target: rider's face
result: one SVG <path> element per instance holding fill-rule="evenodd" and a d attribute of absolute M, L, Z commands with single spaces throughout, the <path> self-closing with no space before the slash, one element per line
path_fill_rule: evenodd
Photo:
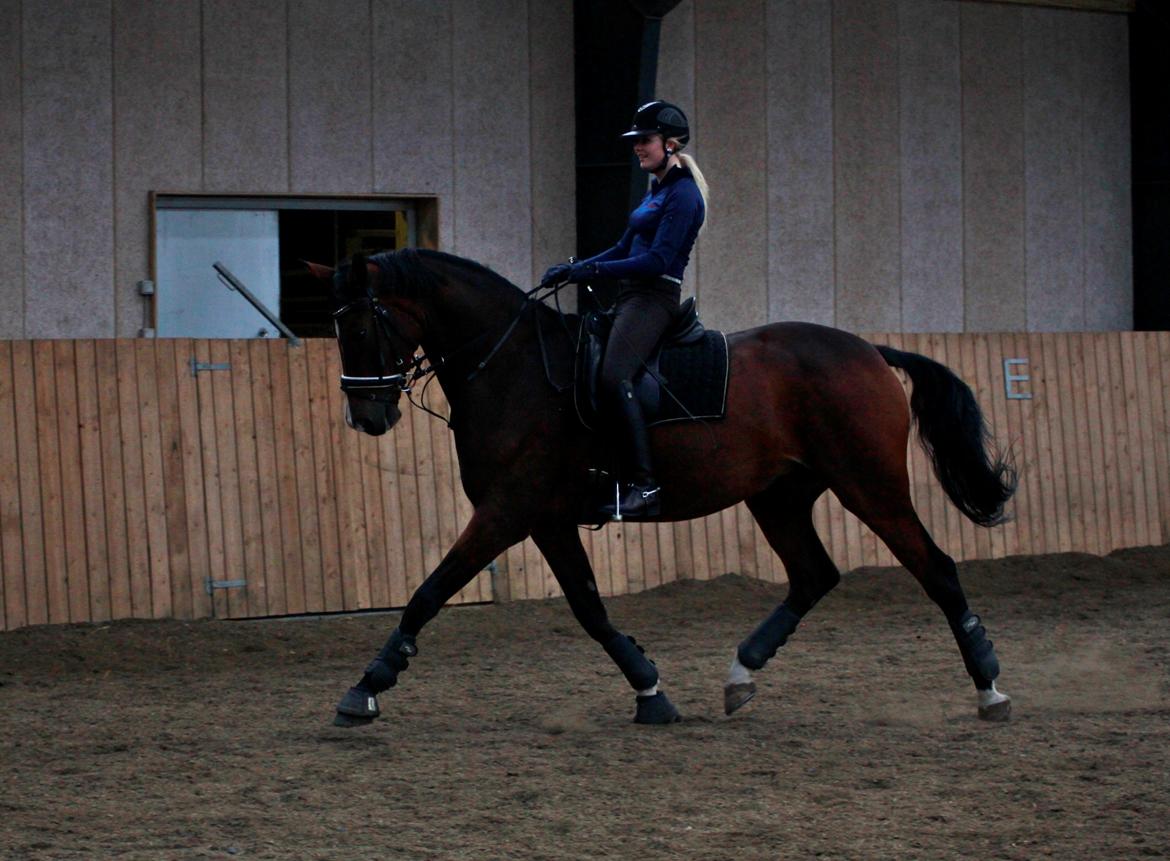
<path fill-rule="evenodd" d="M 664 140 L 661 134 L 651 134 L 637 137 L 633 141 L 633 152 L 638 159 L 640 168 L 648 172 L 653 171 L 661 165 L 665 157 Z"/>

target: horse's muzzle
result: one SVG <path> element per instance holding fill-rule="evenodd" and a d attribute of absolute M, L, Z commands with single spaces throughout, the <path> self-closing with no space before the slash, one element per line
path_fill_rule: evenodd
<path fill-rule="evenodd" d="M 401 412 L 397 405 L 381 402 L 361 401 L 359 406 L 356 410 L 352 401 L 346 400 L 345 417 L 347 426 L 372 436 L 381 436 L 393 427 L 401 418 Z"/>

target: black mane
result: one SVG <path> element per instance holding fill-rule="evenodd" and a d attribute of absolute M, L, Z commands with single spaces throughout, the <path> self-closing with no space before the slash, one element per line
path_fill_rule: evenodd
<path fill-rule="evenodd" d="M 422 260 L 429 259 L 484 279 L 493 286 L 507 289 L 511 292 L 520 293 L 519 288 L 503 276 L 481 263 L 444 252 L 429 249 L 407 248 L 402 250 L 378 253 L 368 258 L 375 263 L 386 277 L 386 281 L 393 285 L 393 290 L 409 298 L 417 298 L 437 288 L 440 279 L 431 269 L 423 264 Z"/>

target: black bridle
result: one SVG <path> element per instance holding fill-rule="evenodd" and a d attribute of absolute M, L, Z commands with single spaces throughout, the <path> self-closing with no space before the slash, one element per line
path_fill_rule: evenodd
<path fill-rule="evenodd" d="M 345 351 L 339 338 L 339 346 L 342 352 L 342 373 L 340 377 L 340 387 L 347 395 L 376 402 L 390 403 L 403 393 L 409 394 L 412 386 L 417 380 L 433 373 L 436 369 L 432 365 L 423 366 L 428 360 L 425 354 L 414 355 L 409 361 L 403 359 L 393 346 L 396 341 L 401 344 L 409 343 L 393 324 L 388 309 L 369 291 L 366 296 L 348 302 L 332 314 L 335 321 L 355 310 L 367 310 L 372 312 L 381 372 L 374 376 L 361 376 L 345 374 Z M 393 365 L 401 371 L 391 374 L 385 373 L 388 367 L 387 354 L 384 348 L 388 343 L 393 351 Z"/>
<path fill-rule="evenodd" d="M 417 404 L 410 396 L 414 383 L 435 373 L 449 361 L 450 356 L 464 352 L 487 337 L 487 333 L 480 334 L 450 353 L 433 362 L 426 354 L 413 355 L 408 362 L 394 352 L 394 366 L 402 370 L 389 374 L 385 372 L 389 365 L 383 343 L 410 343 L 392 323 L 389 311 L 373 293 L 372 288 L 367 287 L 366 295 L 350 301 L 331 314 L 335 321 L 355 309 L 371 310 L 375 323 L 375 337 L 378 348 L 380 374 L 373 376 L 358 376 L 345 374 L 345 350 L 338 338 L 342 359 L 341 390 L 350 396 L 381 403 L 393 403 L 402 393 L 414 405 L 450 424 L 448 420 L 422 404 Z M 521 307 L 504 332 L 467 378 L 469 383 L 481 372 L 510 337 L 523 315 L 532 305 L 554 296 L 562 326 L 571 344 L 574 339 L 565 322 L 565 315 L 559 305 L 559 292 L 568 282 L 542 284 L 525 292 Z M 551 385 L 560 392 L 566 390 L 568 385 L 558 385 L 552 380 L 543 335 L 538 326 L 538 335 L 546 377 Z"/>

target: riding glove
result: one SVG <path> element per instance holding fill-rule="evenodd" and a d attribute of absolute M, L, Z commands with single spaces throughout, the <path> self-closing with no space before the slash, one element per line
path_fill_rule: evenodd
<path fill-rule="evenodd" d="M 579 283 L 597 276 L 598 268 L 597 263 L 587 262 L 578 263 L 562 263 L 556 264 L 548 269 L 541 280 L 542 287 L 565 282 Z"/>
<path fill-rule="evenodd" d="M 542 287 L 570 280 L 569 274 L 574 265 L 567 263 L 559 263 L 548 268 L 541 281 Z"/>

